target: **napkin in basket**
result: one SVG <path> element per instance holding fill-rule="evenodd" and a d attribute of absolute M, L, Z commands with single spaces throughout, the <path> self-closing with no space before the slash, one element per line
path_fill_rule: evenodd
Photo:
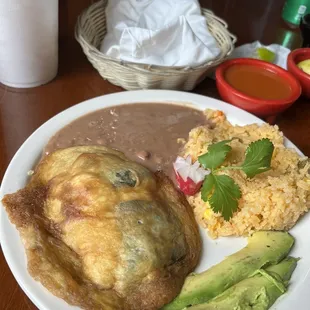
<path fill-rule="evenodd" d="M 164 66 L 179 66 L 192 67 L 197 66 L 213 59 L 219 55 L 220 49 L 215 39 L 210 32 L 206 22 L 206 18 L 201 14 L 201 10 L 197 0 L 114 0 L 109 2 L 106 10 L 107 26 L 107 34 L 104 39 L 101 46 L 101 51 L 108 56 L 125 61 L 146 64 Z"/>

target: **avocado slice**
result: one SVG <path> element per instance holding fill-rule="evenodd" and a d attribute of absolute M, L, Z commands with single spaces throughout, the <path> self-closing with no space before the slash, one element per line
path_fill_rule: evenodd
<path fill-rule="evenodd" d="M 233 309 L 244 310 L 268 310 L 281 295 L 285 293 L 290 278 L 297 264 L 297 259 L 291 257 L 285 259 L 277 265 L 270 266 L 264 270 L 259 270 L 251 277 L 241 281 L 207 303 L 198 305 L 188 308 L 190 310 L 229 310 Z"/>
<path fill-rule="evenodd" d="M 173 301 L 162 308 L 164 310 L 181 310 L 188 306 L 204 303 L 217 296 L 235 284 L 249 277 L 257 270 L 268 265 L 276 264 L 286 257 L 294 243 L 294 239 L 288 232 L 274 231 L 260 231 L 254 233 L 248 240 L 248 245 L 244 248 L 228 257 L 220 263 L 199 274 L 193 274 L 187 277 L 180 293 Z"/>

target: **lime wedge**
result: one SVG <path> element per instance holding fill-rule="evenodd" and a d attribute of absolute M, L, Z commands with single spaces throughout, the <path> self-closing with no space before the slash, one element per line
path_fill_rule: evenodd
<path fill-rule="evenodd" d="M 271 63 L 275 60 L 276 54 L 268 49 L 263 47 L 259 47 L 261 48 L 257 48 L 257 58 L 264 61 L 271 62 Z"/>

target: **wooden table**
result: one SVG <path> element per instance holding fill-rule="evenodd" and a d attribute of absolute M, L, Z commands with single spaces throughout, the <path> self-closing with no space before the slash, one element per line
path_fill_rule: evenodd
<path fill-rule="evenodd" d="M 10 160 L 19 147 L 32 132 L 51 117 L 67 108 L 87 99 L 105 94 L 122 91 L 122 89 L 103 80 L 87 61 L 77 43 L 73 41 L 72 28 L 60 45 L 60 62 L 59 73 L 56 79 L 49 84 L 36 88 L 26 90 L 9 88 L 0 84 L 0 179 L 1 179 Z M 202 4 L 211 8 L 220 16 L 224 17 L 229 23 L 233 32 L 239 36 L 239 43 L 258 39 L 267 44 L 279 40 L 288 32 L 280 20 L 280 11 L 281 1 L 273 1 L 274 6 L 268 7 L 267 3 L 272 1 L 256 1 L 254 6 L 248 9 L 248 21 L 253 27 L 246 28 L 240 21 L 242 17 L 235 1 L 222 1 L 202 0 Z M 294 142 L 306 155 L 310 156 L 310 102 L 304 98 L 300 98 L 294 105 L 277 119 L 277 123 L 286 136 Z M 0 310 L 11 310 L 36 309 L 18 286 L 9 269 L 4 259 L 2 252 L 0 250 Z M 193 92 L 219 98 L 214 81 L 206 78 Z M 264 2 L 270 14 L 265 16 L 263 24 L 258 8 L 262 8 L 261 2 Z M 293 46 L 298 44 L 298 34 L 292 33 L 290 41 Z M 245 4 L 250 2 L 245 0 L 240 1 Z M 80 1 L 86 6 L 86 1 Z M 218 5 L 223 2 L 227 5 Z M 69 1 L 62 1 L 68 4 Z"/>

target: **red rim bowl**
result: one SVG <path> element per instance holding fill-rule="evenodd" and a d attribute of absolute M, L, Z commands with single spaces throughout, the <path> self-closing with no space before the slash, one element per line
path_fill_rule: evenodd
<path fill-rule="evenodd" d="M 298 80 L 301 85 L 302 89 L 302 92 L 306 97 L 310 98 L 310 75 L 305 73 L 301 69 L 297 67 L 297 64 L 302 61 L 308 59 L 310 59 L 310 48 L 301 48 L 293 51 L 288 55 L 287 64 L 288 71 L 294 75 Z"/>
<path fill-rule="evenodd" d="M 227 60 L 218 66 L 216 70 L 216 82 L 219 93 L 223 100 L 249 112 L 261 117 L 274 116 L 284 111 L 296 101 L 301 94 L 301 87 L 297 79 L 292 74 L 278 66 L 264 61 L 248 58 L 239 58 L 237 59 Z M 241 65 L 246 65 L 258 67 L 272 72 L 285 79 L 291 87 L 291 94 L 287 99 L 273 100 L 268 100 L 250 96 L 238 91 L 225 80 L 225 72 L 230 66 Z"/>

